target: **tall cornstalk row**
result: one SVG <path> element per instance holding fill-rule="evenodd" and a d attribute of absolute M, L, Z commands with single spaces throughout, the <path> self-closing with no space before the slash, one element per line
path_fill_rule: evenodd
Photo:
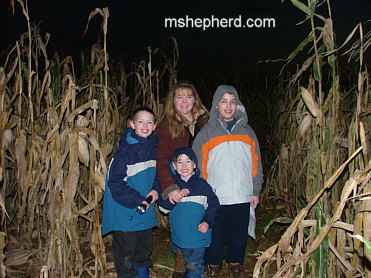
<path fill-rule="evenodd" d="M 0 68 L 0 136 L 1 140 L 0 157 L 0 209 L 1 213 L 0 244 L 0 276 L 16 274 L 20 276 L 24 274 L 43 277 L 104 277 L 108 271 L 104 242 L 101 235 L 101 203 L 108 164 L 120 135 L 126 126 L 127 116 L 136 105 L 148 105 L 161 115 L 160 96 L 160 82 L 167 70 L 167 66 L 158 67 L 149 59 L 138 63 L 142 66 L 127 74 L 122 66 L 109 61 L 106 42 L 107 22 L 109 15 L 108 9 L 96 9 L 90 15 L 89 19 L 99 13 L 103 18 L 104 40 L 94 45 L 89 56 L 82 59 L 84 68 L 81 77 L 76 77 L 73 57 L 60 58 L 56 53 L 50 61 L 46 50 L 49 36 L 42 37 L 37 29 L 29 24 L 27 3 L 19 0 L 29 28 L 11 50 Z M 140 101 L 132 97 L 137 95 L 141 95 Z"/>
<path fill-rule="evenodd" d="M 289 83 L 279 98 L 285 100 L 279 104 L 277 113 L 278 125 L 275 141 L 280 144 L 280 150 L 268 177 L 266 195 L 273 194 L 283 199 L 287 217 L 279 217 L 275 221 L 283 223 L 292 222 L 278 242 L 264 252 L 259 258 L 254 270 L 254 277 L 266 277 L 273 267 L 277 272 L 272 277 L 359 277 L 370 274 L 370 231 L 371 215 L 369 150 L 367 144 L 369 140 L 370 120 L 369 110 L 370 104 L 370 84 L 367 69 L 363 62 L 363 55 L 370 43 L 369 37 L 363 34 L 362 24 L 357 25 L 340 47 L 336 46 L 332 22 L 330 1 L 324 1 L 321 5 L 327 5 L 327 16 L 315 13 L 320 3 L 315 0 L 309 0 L 305 3 L 295 0 L 291 0 L 292 4 L 305 14 L 304 22 L 310 24 L 310 33 L 288 57 L 287 64 L 292 62 L 299 52 L 308 49 L 308 56 L 297 72 L 291 76 Z M 338 56 L 343 53 L 350 40 L 355 37 L 358 39 L 351 49 L 356 69 L 358 76 L 347 89 L 342 86 L 348 77 L 339 75 Z"/>

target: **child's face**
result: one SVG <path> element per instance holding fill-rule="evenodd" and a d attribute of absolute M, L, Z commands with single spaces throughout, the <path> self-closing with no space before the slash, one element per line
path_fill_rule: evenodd
<path fill-rule="evenodd" d="M 196 167 L 195 163 L 185 154 L 181 154 L 176 160 L 177 161 L 173 162 L 173 166 L 177 172 L 178 173 L 184 178 L 188 178 L 193 175 L 193 171 Z"/>
<path fill-rule="evenodd" d="M 236 98 L 233 94 L 227 93 L 225 93 L 219 102 L 217 107 L 219 114 L 224 120 L 228 121 L 232 120 L 236 112 L 237 108 L 237 102 Z"/>
<path fill-rule="evenodd" d="M 152 134 L 156 127 L 155 121 L 154 120 L 154 116 L 150 113 L 146 111 L 139 111 L 135 116 L 134 120 L 131 120 L 130 123 L 131 128 L 135 130 L 135 132 L 137 135 L 145 138 Z"/>

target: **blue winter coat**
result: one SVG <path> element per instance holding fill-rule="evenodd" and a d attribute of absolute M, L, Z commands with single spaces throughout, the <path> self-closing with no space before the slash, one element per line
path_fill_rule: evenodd
<path fill-rule="evenodd" d="M 141 215 L 137 213 L 136 209 L 139 204 L 143 202 L 147 194 L 152 190 L 156 190 L 160 196 L 161 190 L 156 178 L 156 148 L 159 143 L 158 135 L 152 134 L 146 138 L 138 136 L 133 129 L 128 128 L 120 140 L 119 147 L 115 154 L 108 171 L 105 189 L 103 207 L 102 234 L 104 235 L 112 231 L 136 231 L 148 229 L 157 225 L 154 207 L 153 203 L 145 213 Z"/>
<path fill-rule="evenodd" d="M 200 172 L 198 168 L 195 169 L 194 173 L 188 181 L 182 180 L 180 175 L 174 169 L 171 161 L 170 168 L 180 189 L 188 189 L 191 193 L 187 196 L 182 198 L 181 202 L 172 205 L 169 200 L 165 200 L 159 197 L 159 202 L 160 210 L 166 213 L 169 213 L 169 217 L 172 240 L 174 244 L 182 248 L 198 248 L 208 246 L 211 242 L 211 228 L 215 223 L 216 214 L 220 205 L 218 198 L 213 191 L 211 187 L 204 179 L 200 178 Z M 192 149 L 190 148 L 179 148 L 175 152 L 173 161 L 179 154 L 186 154 L 193 161 L 197 164 L 197 159 Z M 203 222 L 209 223 L 209 230 L 205 233 L 198 232 L 198 225 Z"/>

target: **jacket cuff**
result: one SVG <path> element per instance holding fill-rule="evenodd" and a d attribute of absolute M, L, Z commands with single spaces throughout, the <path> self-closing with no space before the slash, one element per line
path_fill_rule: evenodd
<path fill-rule="evenodd" d="M 180 189 L 177 184 L 174 184 L 165 189 L 162 193 L 162 197 L 164 200 L 168 199 L 168 194 L 173 191 L 177 190 L 181 190 Z"/>
<path fill-rule="evenodd" d="M 259 198 L 261 190 L 257 189 L 253 189 L 253 196 L 258 196 Z"/>

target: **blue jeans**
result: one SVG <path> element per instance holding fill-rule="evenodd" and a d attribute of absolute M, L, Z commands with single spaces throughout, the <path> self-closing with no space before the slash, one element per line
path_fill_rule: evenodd
<path fill-rule="evenodd" d="M 205 250 L 205 246 L 200 248 L 181 248 L 182 253 L 186 264 L 186 268 L 187 276 L 194 277 L 204 277 L 203 274 L 204 267 L 203 266 L 203 258 Z"/>

